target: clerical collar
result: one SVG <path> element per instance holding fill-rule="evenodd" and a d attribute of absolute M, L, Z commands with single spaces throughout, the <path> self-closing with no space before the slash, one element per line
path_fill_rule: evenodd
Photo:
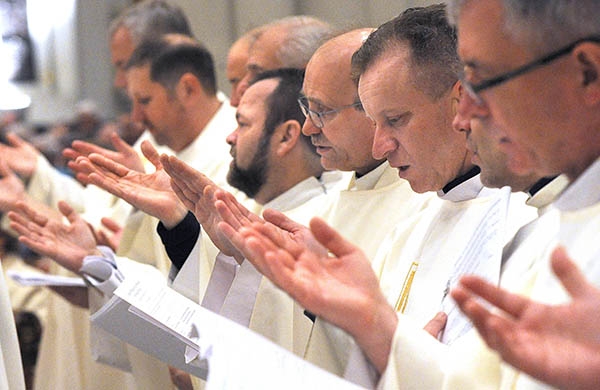
<path fill-rule="evenodd" d="M 547 206 L 553 202 L 569 183 L 568 178 L 564 175 L 560 175 L 553 178 L 544 178 L 535 183 L 528 192 L 530 196 L 526 203 L 527 205 L 538 208 L 542 212 Z"/>
<path fill-rule="evenodd" d="M 554 177 L 546 177 L 539 180 L 531 187 L 528 191 L 529 196 L 532 197 L 542 189 L 556 178 L 556 176 L 552 176 Z"/>
<path fill-rule="evenodd" d="M 568 186 L 554 203 L 555 207 L 562 211 L 574 211 L 589 207 L 600 202 L 600 157 L 590 166 L 574 181 Z"/>
<path fill-rule="evenodd" d="M 447 184 L 442 188 L 442 192 L 445 196 L 448 192 L 462 183 L 465 182 L 480 173 L 480 169 L 478 166 L 474 166 L 473 168 L 463 175 L 456 178 Z"/>

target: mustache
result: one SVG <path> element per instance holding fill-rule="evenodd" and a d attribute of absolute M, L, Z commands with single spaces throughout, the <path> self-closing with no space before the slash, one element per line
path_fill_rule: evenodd
<path fill-rule="evenodd" d="M 319 145 L 323 144 L 327 142 L 327 140 L 322 133 L 318 133 L 320 134 L 314 134 L 310 136 L 312 144 L 315 145 L 319 144 Z"/>

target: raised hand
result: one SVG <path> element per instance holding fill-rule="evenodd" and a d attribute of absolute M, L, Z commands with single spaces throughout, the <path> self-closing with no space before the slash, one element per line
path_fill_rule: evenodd
<path fill-rule="evenodd" d="M 142 150 L 145 156 L 154 164 L 156 171 L 150 174 L 138 172 L 96 153 L 90 154 L 88 159 L 81 157 L 77 159 L 77 164 L 81 166 L 80 172 L 86 171 L 88 181 L 123 199 L 135 207 L 161 220 L 167 228 L 173 227 L 183 220 L 188 211 L 171 188 L 169 176 L 165 172 L 155 149 L 147 140 L 142 145 Z"/>
<path fill-rule="evenodd" d="M 192 211 L 203 229 L 213 242 L 224 254 L 234 257 L 240 262 L 243 258 L 239 252 L 220 232 L 217 228 L 217 224 L 221 221 L 221 217 L 217 210 L 215 205 L 216 193 L 221 193 L 225 196 L 230 197 L 237 203 L 233 195 L 221 189 L 207 177 L 175 157 L 171 156 L 162 155 L 161 158 L 164 168 L 171 178 L 171 187 L 175 193 L 187 208 Z"/>
<path fill-rule="evenodd" d="M 13 133 L 9 133 L 6 137 L 8 144 L 0 144 L 0 158 L 14 171 L 26 179 L 30 178 L 33 174 L 36 168 L 37 160 L 41 153 L 32 145 Z"/>
<path fill-rule="evenodd" d="M 111 143 L 115 147 L 116 151 L 113 151 L 84 141 L 76 140 L 72 142 L 72 148 L 67 148 L 63 151 L 63 155 L 70 160 L 74 161 L 79 157 L 87 157 L 93 153 L 101 155 L 108 159 L 120 164 L 132 170 L 139 172 L 144 172 L 144 167 L 143 163 L 135 149 L 129 145 L 114 131 L 110 136 Z M 71 164 L 68 165 L 72 170 Z"/>
<path fill-rule="evenodd" d="M 11 220 L 11 228 L 18 232 L 20 241 L 38 253 L 53 259 L 62 266 L 74 272 L 79 272 L 85 256 L 97 254 L 96 243 L 92 229 L 67 203 L 61 201 L 58 205 L 60 212 L 67 218 L 68 223 L 49 218 L 43 215 L 24 202 L 19 202 L 15 211 L 11 211 L 8 215 Z"/>
<path fill-rule="evenodd" d="M 383 295 L 369 261 L 358 247 L 351 244 L 319 218 L 311 220 L 310 229 L 317 241 L 329 251 L 331 255 L 315 252 L 297 241 L 286 239 L 282 240 L 282 235 L 263 223 L 255 223 L 248 227 L 241 227 L 239 233 L 230 225 L 224 222 L 219 225 L 225 234 L 257 269 L 309 310 L 345 330 L 352 335 L 375 366 L 381 372 L 385 368 L 397 322 L 396 314 Z"/>
<path fill-rule="evenodd" d="M 123 227 L 111 218 L 105 217 L 101 219 L 102 226 L 107 229 L 110 234 L 105 231 L 100 229 L 96 231 L 96 240 L 98 245 L 102 245 L 110 247 L 114 252 L 116 252 L 123 234 Z"/>
<path fill-rule="evenodd" d="M 557 248 L 552 255 L 552 269 L 572 298 L 571 302 L 555 306 L 537 303 L 527 298 L 510 293 L 473 276 L 462 277 L 459 287 L 452 291 L 452 295 L 463 311 L 471 320 L 489 347 L 497 351 L 506 362 L 534 377 L 559 388 L 578 389 L 597 389 L 600 375 L 600 290 L 589 283 L 568 256 L 563 248 Z M 502 310 L 501 314 L 493 313 L 478 302 L 476 298 L 481 298 Z"/>
<path fill-rule="evenodd" d="M 0 212 L 7 212 L 15 208 L 18 201 L 24 201 L 26 198 L 25 188 L 22 182 L 9 167 L 7 162 L 3 159 L 0 159 Z"/>

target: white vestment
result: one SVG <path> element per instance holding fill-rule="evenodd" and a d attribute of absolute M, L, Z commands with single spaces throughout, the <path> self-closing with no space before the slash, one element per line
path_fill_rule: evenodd
<path fill-rule="evenodd" d="M 600 163 L 596 162 L 587 172 L 561 194 L 553 206 L 547 207 L 539 218 L 522 228 L 515 236 L 518 245 L 509 244 L 505 250 L 500 285 L 514 292 L 547 302 L 560 303 L 566 301 L 567 297 L 564 291 L 550 271 L 549 258 L 557 243 L 563 244 L 593 283 L 600 286 L 600 275 L 596 260 L 600 252 L 591 244 L 600 230 L 600 189 L 597 184 L 600 176 Z M 536 389 L 549 387 L 501 362 L 498 355 L 487 348 L 474 329 L 449 346 L 441 344 L 404 316 L 400 316 L 386 370 L 379 384 L 379 388 L 400 389 L 426 388 L 433 389 Z M 550 195 L 564 186 L 563 177 L 549 184 Z M 533 201 L 538 207 L 546 205 Z"/>
<path fill-rule="evenodd" d="M 36 390 L 64 389 L 104 389 L 108 388 L 135 389 L 135 384 L 131 374 L 95 362 L 90 351 L 89 311 L 75 307 L 56 294 L 49 293 L 46 305 L 48 313 L 41 341 L 36 369 L 34 386 Z M 38 166 L 27 187 L 28 194 L 35 199 L 53 207 L 61 200 L 65 200 L 82 213 L 82 217 L 97 227 L 102 216 L 112 217 L 118 223 L 123 224 L 132 208 L 129 204 L 94 186 L 81 187 L 75 180 L 60 173 L 50 166 L 45 159 L 39 158 Z M 73 274 L 53 263 L 51 272 L 60 275 L 72 276 Z M 137 150 L 144 139 L 152 139 L 146 131 L 133 147 Z M 148 163 L 142 156 L 142 160 L 148 167 Z"/>
<path fill-rule="evenodd" d="M 10 390 L 25 390 L 25 385 L 19 347 L 14 319 L 2 268 L 0 267 L 0 305 L 0 388 Z"/>
<path fill-rule="evenodd" d="M 226 98 L 219 94 L 222 103 L 219 109 L 192 143 L 183 150 L 176 154 L 178 158 L 204 174 L 219 185 L 225 185 L 229 159 L 229 146 L 224 139 L 237 125 L 235 118 L 235 109 L 231 106 Z M 121 264 L 129 260 L 149 265 L 159 269 L 167 278 L 171 264 L 156 230 L 158 219 L 138 211 L 131 214 L 126 222 L 121 242 L 117 252 Z M 163 389 L 170 380 L 166 364 L 140 352 L 131 346 L 127 346 L 129 358 L 133 375 L 139 388 L 149 389 L 154 388 Z M 90 293 L 90 299 L 98 299 L 98 295 Z M 102 302 L 94 302 L 93 307 L 101 307 Z M 92 326 L 92 332 L 98 332 Z M 103 335 L 98 338 L 106 337 Z"/>
<path fill-rule="evenodd" d="M 373 264 L 374 269 L 380 280 L 380 286 L 391 305 L 412 318 L 422 327 L 440 310 L 451 311 L 452 305 L 447 295 L 450 286 L 456 282 L 462 270 L 477 270 L 491 279 L 499 279 L 502 247 L 518 227 L 535 217 L 533 209 L 526 207 L 523 200 L 512 201 L 509 188 L 500 190 L 483 188 L 478 175 L 454 187 L 448 194 L 438 193 L 443 200 L 432 204 L 422 213 L 399 224 L 382 244 Z M 331 356 L 330 365 L 325 367 L 335 373 L 364 386 L 371 387 L 375 385 L 377 377 L 353 339 L 339 329 L 325 323 L 327 342 L 337 344 L 336 353 Z M 453 315 L 457 328 L 452 331 L 461 332 L 466 325 L 459 316 Z M 472 255 L 476 251 L 485 251 L 485 267 L 478 265 L 479 256 Z"/>
<path fill-rule="evenodd" d="M 388 233 L 405 220 L 413 218 L 438 200 L 435 193 L 416 194 L 407 181 L 399 178 L 397 170 L 389 166 L 389 162 L 385 162 L 377 168 L 359 179 L 354 176 L 346 188 L 335 197 L 323 214 L 327 222 L 351 242 L 361 248 L 369 259 L 373 259 L 380 245 Z M 315 322 L 305 354 L 305 359 L 331 372 L 342 375 L 344 371 L 352 339 L 340 329 L 331 326 L 318 317 Z"/>

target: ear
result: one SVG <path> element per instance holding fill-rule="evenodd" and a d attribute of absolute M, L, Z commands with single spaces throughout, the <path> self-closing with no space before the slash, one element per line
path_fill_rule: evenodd
<path fill-rule="evenodd" d="M 282 157 L 289 153 L 296 145 L 301 135 L 301 126 L 299 122 L 295 120 L 288 120 L 277 126 L 272 139 L 275 143 L 273 147 L 278 157 Z"/>
<path fill-rule="evenodd" d="M 456 115 L 458 110 L 458 106 L 464 92 L 464 86 L 463 88 L 462 83 L 459 79 L 454 85 L 450 93 L 451 93 L 451 97 L 452 111 L 453 115 Z"/>
<path fill-rule="evenodd" d="M 188 99 L 193 96 L 199 93 L 201 89 L 201 86 L 199 81 L 193 74 L 189 73 L 184 73 L 180 78 L 177 84 L 176 90 L 177 96 L 181 99 Z"/>
<path fill-rule="evenodd" d="M 580 85 L 584 92 L 584 98 L 586 103 L 594 106 L 600 104 L 600 46 L 597 44 L 589 42 L 591 43 L 583 43 L 578 46 L 574 52 L 578 69 L 579 79 Z"/>

